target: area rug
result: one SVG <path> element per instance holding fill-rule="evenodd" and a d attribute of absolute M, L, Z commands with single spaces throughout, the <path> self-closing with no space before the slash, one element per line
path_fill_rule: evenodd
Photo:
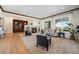
<path fill-rule="evenodd" d="M 32 34 L 31 36 L 23 36 L 21 35 L 22 40 L 24 43 L 27 49 L 33 54 L 74 54 L 79 53 L 79 47 L 78 49 L 79 44 L 77 43 L 73 40 L 68 39 L 64 39 L 52 37 L 51 44 L 51 46 L 49 46 L 49 50 L 47 52 L 46 48 L 45 48 L 41 46 L 36 47 L 36 40 L 37 42 L 36 38 L 36 34 Z"/>

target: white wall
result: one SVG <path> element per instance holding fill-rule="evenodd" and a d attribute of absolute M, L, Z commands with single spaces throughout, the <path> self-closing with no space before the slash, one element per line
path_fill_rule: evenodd
<path fill-rule="evenodd" d="M 21 16 L 12 14 L 6 13 L 4 13 L 5 19 L 5 28 L 7 28 L 7 32 L 10 33 L 14 32 L 13 31 L 13 19 L 22 20 L 28 21 L 28 25 L 30 25 L 30 23 L 33 23 L 33 27 L 34 25 L 36 27 L 38 24 L 38 19 L 36 19 L 28 17 Z"/>
<path fill-rule="evenodd" d="M 74 27 L 75 27 L 79 25 L 79 10 L 77 10 L 73 12 L 73 18 L 74 20 L 73 19 Z"/>
<path fill-rule="evenodd" d="M 44 19 L 43 20 L 43 26 L 42 26 L 44 29 L 44 22 L 47 21 L 51 21 L 51 29 L 54 29 L 55 27 L 55 20 L 57 19 L 66 18 L 64 17 L 69 17 L 69 21 L 74 25 L 74 29 L 78 24 L 79 26 L 79 10 L 75 10 L 77 11 L 73 11 L 73 13 L 71 12 L 66 13 L 57 15 L 55 16 Z"/>
<path fill-rule="evenodd" d="M 13 14 L 3 12 L 0 8 L 0 18 L 1 16 L 4 20 L 4 26 L 7 30 L 7 33 L 13 33 L 13 19 L 22 20 L 28 21 L 28 25 L 31 23 L 33 23 L 33 27 L 34 25 L 35 27 L 38 26 L 38 21 L 40 20 L 28 17 L 21 16 Z"/>
<path fill-rule="evenodd" d="M 55 28 L 55 23 L 56 19 L 60 19 L 68 17 L 70 22 L 73 23 L 73 18 L 72 13 L 64 13 L 66 14 L 61 14 L 53 17 L 53 27 L 51 28 Z"/>
<path fill-rule="evenodd" d="M 4 18 L 3 13 L 3 12 L 0 8 L 0 17 L 3 19 Z M 4 24 L 4 20 L 2 20 L 2 23 L 0 19 L 0 25 L 3 26 Z"/>
<path fill-rule="evenodd" d="M 40 20 L 32 18 L 21 16 L 7 13 L 2 12 L 1 8 L 0 10 L 0 17 L 4 18 L 5 22 L 4 20 L 4 26 L 7 30 L 8 33 L 12 33 L 13 31 L 13 19 L 24 20 L 28 21 L 29 25 L 31 23 L 33 23 L 33 26 L 36 27 L 38 26 L 39 27 L 42 29 L 44 29 L 44 22 L 47 21 L 51 21 L 51 27 L 52 29 L 55 28 L 55 20 L 58 19 L 62 18 L 69 17 L 70 23 L 71 21 L 74 25 L 74 29 L 78 24 L 79 26 L 79 10 L 73 11 L 73 13 L 67 13 L 58 15 L 44 19 Z M 40 22 L 40 24 L 37 23 Z"/>
<path fill-rule="evenodd" d="M 1 9 L 0 10 L 0 17 L 4 18 L 3 15 L 3 13 Z"/>
<path fill-rule="evenodd" d="M 9 17 L 6 17 L 5 15 L 4 21 L 5 19 L 4 23 L 4 27 L 7 29 L 7 33 L 12 33 L 13 31 L 13 18 Z"/>

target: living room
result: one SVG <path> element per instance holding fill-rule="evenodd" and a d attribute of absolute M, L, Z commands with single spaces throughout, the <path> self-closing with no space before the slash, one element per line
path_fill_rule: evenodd
<path fill-rule="evenodd" d="M 0 48 L 2 48 L 2 50 L 0 50 L 0 53 L 4 53 L 13 54 L 17 53 L 22 54 L 20 53 L 25 53 L 30 54 L 28 53 L 37 54 L 60 54 L 58 53 L 64 54 L 62 53 L 66 54 L 73 53 L 73 54 L 75 53 L 79 53 L 79 47 L 78 49 L 79 41 L 78 43 L 79 37 L 79 19 L 78 21 L 79 17 L 79 6 L 77 5 L 70 5 L 72 6 L 66 5 L 48 5 L 50 6 L 46 5 L 47 6 L 43 5 L 40 5 L 42 6 L 38 5 L 34 6 L 35 5 L 22 5 L 24 6 L 20 5 L 1 5 L 0 8 L 0 28 L 3 28 L 3 33 L 1 29 L 0 30 L 1 34 L 0 32 Z M 46 44 L 44 43 L 47 41 L 46 45 L 43 47 L 42 43 Z M 40 41 L 45 39 L 44 38 L 46 38 L 45 41 Z M 42 38 L 40 39 L 39 41 L 40 36 Z M 50 40 L 47 40 L 48 38 Z M 2 45 L 3 43 L 3 47 Z M 39 10 L 40 9 L 42 10 Z"/>

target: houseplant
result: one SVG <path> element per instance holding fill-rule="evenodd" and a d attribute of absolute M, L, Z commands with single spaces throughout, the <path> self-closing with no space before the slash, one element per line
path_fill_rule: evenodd
<path fill-rule="evenodd" d="M 75 29 L 73 28 L 73 24 L 71 23 L 67 23 L 68 27 L 69 25 L 69 30 L 71 34 L 70 37 L 71 39 L 75 40 L 75 35 L 74 37 L 75 33 Z"/>

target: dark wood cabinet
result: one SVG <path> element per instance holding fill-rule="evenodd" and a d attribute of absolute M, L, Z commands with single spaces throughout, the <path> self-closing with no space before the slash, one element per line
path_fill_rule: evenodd
<path fill-rule="evenodd" d="M 15 20 L 14 18 L 13 23 L 13 32 L 23 32 L 24 30 L 24 25 L 26 24 L 27 26 L 28 22 L 27 21 L 19 20 Z"/>

